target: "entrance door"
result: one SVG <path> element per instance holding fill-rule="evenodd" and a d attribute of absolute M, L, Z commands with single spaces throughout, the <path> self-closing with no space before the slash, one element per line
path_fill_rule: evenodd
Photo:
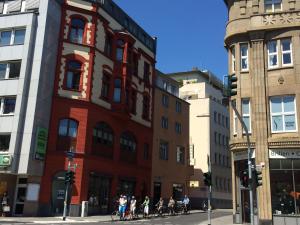
<path fill-rule="evenodd" d="M 242 212 L 242 219 L 243 223 L 250 223 L 250 205 L 249 194 L 249 190 L 241 190 L 241 200 L 242 206 L 241 204 L 242 208 L 241 206 Z"/>
<path fill-rule="evenodd" d="M 159 200 L 161 196 L 161 183 L 159 182 L 154 182 L 153 197 L 154 204 L 156 204 Z"/>
<path fill-rule="evenodd" d="M 19 177 L 18 180 L 16 189 L 16 193 L 14 209 L 14 215 L 18 216 L 22 216 L 23 214 L 25 201 L 26 197 L 27 189 L 27 178 L 25 178 Z"/>
<path fill-rule="evenodd" d="M 58 172 L 54 177 L 52 184 L 52 211 L 55 216 L 61 216 L 63 213 L 64 204 L 65 192 L 65 171 L 60 171 L 62 172 Z"/>

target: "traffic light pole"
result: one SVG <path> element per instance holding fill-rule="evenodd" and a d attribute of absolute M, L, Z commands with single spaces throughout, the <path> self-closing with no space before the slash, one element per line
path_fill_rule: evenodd
<path fill-rule="evenodd" d="M 64 202 L 63 217 L 63 221 L 65 221 L 67 216 L 67 212 L 68 200 L 68 193 L 70 184 L 71 183 L 67 182 L 66 183 L 65 197 Z M 71 161 L 69 158 L 68 163 L 68 168 L 67 172 L 69 172 L 71 167 Z"/>
<path fill-rule="evenodd" d="M 232 102 L 234 101 L 230 101 L 232 107 L 246 134 L 247 141 L 248 161 L 248 167 L 249 185 L 249 189 L 250 207 L 250 215 L 251 225 L 254 225 L 254 214 L 253 195 L 253 188 L 252 171 L 252 164 L 251 160 L 252 156 L 250 144 L 250 138 L 248 129 L 241 116 L 238 111 L 237 112 L 236 105 Z"/>

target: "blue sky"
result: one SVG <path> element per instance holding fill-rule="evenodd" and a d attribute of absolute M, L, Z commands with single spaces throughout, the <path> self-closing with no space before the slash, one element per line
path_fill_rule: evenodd
<path fill-rule="evenodd" d="M 223 43 L 225 31 L 225 27 L 227 18 L 227 10 L 223 1 L 224 0 L 133 0 L 113 0 L 130 16 L 151 35 L 158 37 L 157 56 L 157 68 L 166 73 L 188 71 L 195 67 L 211 70 L 215 74 L 220 78 L 227 73 L 227 54 Z"/>

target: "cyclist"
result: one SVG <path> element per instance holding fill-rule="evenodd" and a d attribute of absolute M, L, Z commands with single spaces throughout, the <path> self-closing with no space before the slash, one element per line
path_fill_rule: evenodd
<path fill-rule="evenodd" d="M 135 198 L 135 196 L 132 196 L 130 203 L 130 219 L 133 219 L 136 215 L 136 202 L 137 202 Z"/>
<path fill-rule="evenodd" d="M 149 215 L 149 207 L 150 201 L 148 196 L 146 196 L 144 201 L 142 205 L 144 206 L 144 217 L 148 217 Z"/>
<path fill-rule="evenodd" d="M 156 204 L 158 215 L 162 216 L 163 212 L 163 209 L 164 201 L 162 197 L 160 197 L 160 199 L 158 203 Z"/>
<path fill-rule="evenodd" d="M 188 209 L 190 201 L 188 197 L 186 196 L 188 195 L 185 195 L 183 200 L 184 208 L 184 213 L 187 213 L 188 211 Z"/>
<path fill-rule="evenodd" d="M 174 208 L 175 210 L 175 201 L 172 196 L 171 196 L 169 200 L 168 206 L 169 210 L 169 213 L 172 215 L 174 215 L 175 211 Z"/>

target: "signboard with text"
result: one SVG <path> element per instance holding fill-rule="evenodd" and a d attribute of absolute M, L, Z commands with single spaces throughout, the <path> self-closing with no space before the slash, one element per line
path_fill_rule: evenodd
<path fill-rule="evenodd" d="M 47 143 L 48 134 L 48 130 L 46 128 L 38 127 L 37 130 L 35 152 L 35 159 L 42 160 L 46 159 L 45 158 Z"/>
<path fill-rule="evenodd" d="M 269 158 L 276 159 L 300 159 L 300 149 L 270 149 L 269 152 Z"/>

